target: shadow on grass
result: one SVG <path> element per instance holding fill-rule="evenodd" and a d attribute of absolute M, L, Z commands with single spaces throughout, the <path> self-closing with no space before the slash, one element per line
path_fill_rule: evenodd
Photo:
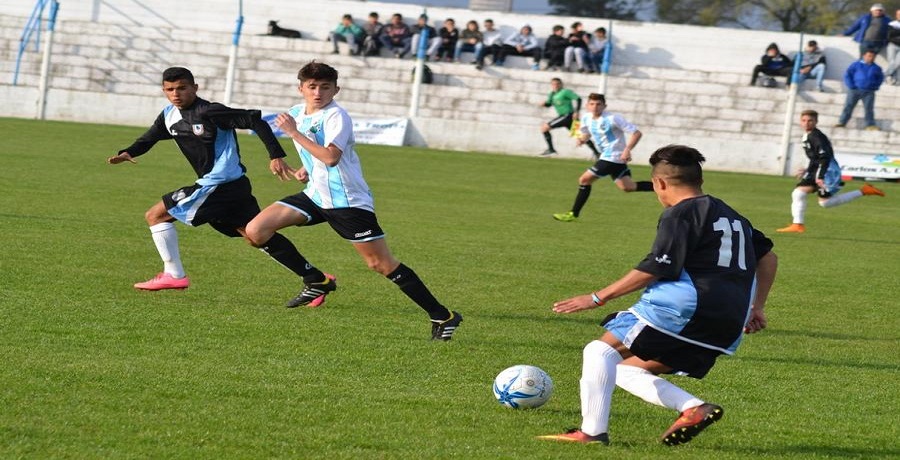
<path fill-rule="evenodd" d="M 891 446 L 866 448 L 851 448 L 842 446 L 805 444 L 797 444 L 776 448 L 769 448 L 751 447 L 747 448 L 727 447 L 720 447 L 719 450 L 743 454 L 748 454 L 778 457 L 791 457 L 797 455 L 811 455 L 815 457 L 830 458 L 900 458 L 900 450 Z"/>
<path fill-rule="evenodd" d="M 818 339 L 857 341 L 873 341 L 896 342 L 900 342 L 900 336 L 896 337 L 874 337 L 870 335 L 850 334 L 844 334 L 814 330 L 801 331 L 799 330 L 792 330 L 768 328 L 764 331 L 768 334 L 787 336 L 797 336 Z"/>
<path fill-rule="evenodd" d="M 844 361 L 830 361 L 823 359 L 776 358 L 750 357 L 739 357 L 744 361 L 753 361 L 767 363 L 773 363 L 808 366 L 842 368 L 851 368 L 881 371 L 900 371 L 900 366 L 894 366 L 881 363 L 861 363 L 850 360 Z"/>

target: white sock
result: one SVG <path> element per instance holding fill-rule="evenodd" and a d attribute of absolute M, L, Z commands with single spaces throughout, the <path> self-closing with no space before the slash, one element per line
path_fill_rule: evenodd
<path fill-rule="evenodd" d="M 172 222 L 164 222 L 150 227 L 151 235 L 161 258 L 164 264 L 164 272 L 169 274 L 175 278 L 185 278 L 185 273 L 180 259 L 177 230 Z"/>
<path fill-rule="evenodd" d="M 819 201 L 819 205 L 826 208 L 837 206 L 857 199 L 863 196 L 863 193 L 859 190 L 848 192 L 831 197 L 826 200 Z"/>
<path fill-rule="evenodd" d="M 581 427 L 581 431 L 589 435 L 596 435 L 608 432 L 608 425 L 612 394 L 615 386 L 616 376 L 616 365 L 622 361 L 622 357 L 614 348 L 602 341 L 594 340 L 585 346 L 583 353 L 583 368 L 580 383 L 581 406 L 583 419 Z"/>
<path fill-rule="evenodd" d="M 641 368 L 627 365 L 617 364 L 616 385 L 634 395 L 650 403 L 672 409 L 681 412 L 705 403 L 672 383 Z"/>
<path fill-rule="evenodd" d="M 797 188 L 792 193 L 792 200 L 791 211 L 793 220 L 791 221 L 796 224 L 804 224 L 804 216 L 806 208 L 806 192 Z"/>

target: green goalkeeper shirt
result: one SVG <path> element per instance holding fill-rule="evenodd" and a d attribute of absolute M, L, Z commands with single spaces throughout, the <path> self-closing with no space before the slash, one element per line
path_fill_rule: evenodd
<path fill-rule="evenodd" d="M 560 117 L 570 114 L 576 110 L 572 103 L 577 101 L 578 109 L 580 109 L 580 102 L 581 98 L 573 91 L 567 88 L 564 88 L 558 91 L 549 93 L 548 98 L 545 105 L 554 107 Z"/>

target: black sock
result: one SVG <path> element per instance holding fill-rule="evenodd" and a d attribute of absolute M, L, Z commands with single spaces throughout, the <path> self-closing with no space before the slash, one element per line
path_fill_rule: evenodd
<path fill-rule="evenodd" d="M 419 306 L 428 313 L 429 317 L 435 321 L 443 321 L 450 318 L 451 314 L 447 308 L 440 304 L 413 270 L 401 263 L 394 271 L 385 276 L 400 287 L 402 291 Z"/>
<path fill-rule="evenodd" d="M 600 158 L 601 154 L 596 147 L 592 140 L 588 140 L 585 144 L 588 146 L 593 153 L 595 157 Z"/>
<path fill-rule="evenodd" d="M 572 210 L 574 216 L 577 217 L 579 216 L 581 210 L 587 201 L 590 195 L 591 191 L 591 185 L 580 185 Z"/>
<path fill-rule="evenodd" d="M 325 280 L 324 274 L 309 263 L 289 240 L 281 234 L 276 233 L 260 248 L 271 257 L 284 266 L 302 278 L 306 284 L 321 282 Z"/>
<path fill-rule="evenodd" d="M 651 181 L 640 181 L 636 182 L 636 187 L 635 191 L 650 192 L 654 191 L 653 190 L 653 186 Z"/>
<path fill-rule="evenodd" d="M 552 141 L 552 137 L 549 131 L 548 132 L 544 132 L 543 135 L 550 151 L 555 151 Z"/>

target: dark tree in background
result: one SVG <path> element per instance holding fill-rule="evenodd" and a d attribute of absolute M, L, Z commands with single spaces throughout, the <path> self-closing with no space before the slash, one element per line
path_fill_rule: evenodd
<path fill-rule="evenodd" d="M 652 5 L 652 0 L 636 0 L 626 1 L 604 0 L 548 0 L 549 5 L 553 7 L 553 14 L 558 15 L 613 19 L 628 20 L 635 20 L 638 11 Z"/>
<path fill-rule="evenodd" d="M 873 0 L 752 0 L 748 1 L 728 0 L 656 0 L 656 18 L 661 22 L 767 30 L 802 32 L 818 34 L 830 34 L 840 32 L 851 24 L 859 16 L 868 12 Z"/>

